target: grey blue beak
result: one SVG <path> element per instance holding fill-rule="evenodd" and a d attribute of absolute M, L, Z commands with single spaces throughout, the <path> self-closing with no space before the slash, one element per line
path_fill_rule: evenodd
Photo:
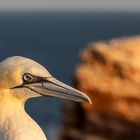
<path fill-rule="evenodd" d="M 52 77 L 48 78 L 43 78 L 43 80 L 35 83 L 24 85 L 24 87 L 26 87 L 35 92 L 41 95 L 46 96 L 52 96 L 56 97 L 63 98 L 79 102 L 87 102 L 91 104 L 92 103 L 89 97 L 85 94 L 65 84 L 59 81 Z"/>

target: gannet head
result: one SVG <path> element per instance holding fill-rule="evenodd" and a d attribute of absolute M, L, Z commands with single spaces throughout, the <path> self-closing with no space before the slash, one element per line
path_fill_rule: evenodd
<path fill-rule="evenodd" d="M 8 90 L 11 95 L 16 98 L 20 99 L 25 102 L 28 99 L 33 97 L 44 96 L 52 96 L 69 99 L 75 101 L 83 102 L 87 102 L 91 103 L 91 101 L 89 97 L 83 93 L 59 81 L 54 78 L 43 66 L 36 62 L 28 58 L 23 57 L 19 56 L 14 56 L 6 59 L 0 63 L 0 89 L 4 90 Z"/>

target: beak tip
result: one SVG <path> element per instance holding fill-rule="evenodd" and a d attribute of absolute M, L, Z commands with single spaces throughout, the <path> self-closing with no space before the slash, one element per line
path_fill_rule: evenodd
<path fill-rule="evenodd" d="M 87 103 L 88 102 L 90 104 L 92 104 L 92 102 L 90 98 L 88 97 Z"/>
<path fill-rule="evenodd" d="M 92 101 L 90 99 L 89 104 L 92 104 Z"/>
<path fill-rule="evenodd" d="M 84 101 L 83 102 L 87 103 L 92 104 L 92 102 L 90 98 L 89 99 L 89 95 L 88 97 L 85 93 L 84 96 Z"/>

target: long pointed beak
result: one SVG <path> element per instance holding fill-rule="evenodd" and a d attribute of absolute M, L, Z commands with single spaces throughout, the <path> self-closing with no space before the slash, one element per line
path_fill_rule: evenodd
<path fill-rule="evenodd" d="M 75 101 L 82 102 L 87 102 L 91 104 L 92 103 L 89 97 L 85 94 L 65 84 L 59 81 L 52 77 L 50 78 L 46 78 L 46 80 L 41 81 L 43 82 L 31 84 L 25 86 L 27 87 L 33 91 L 41 95 L 46 96 L 53 96 L 61 98 L 63 98 Z"/>

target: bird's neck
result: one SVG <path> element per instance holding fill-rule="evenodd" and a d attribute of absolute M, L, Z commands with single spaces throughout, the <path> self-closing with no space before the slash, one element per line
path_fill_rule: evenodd
<path fill-rule="evenodd" d="M 26 137 L 26 140 L 32 140 L 30 139 L 39 140 L 46 140 L 46 138 L 43 132 L 39 126 L 38 126 L 34 120 L 32 120 L 30 116 L 25 112 L 23 103 L 20 100 L 5 92 L 5 94 L 0 96 L 0 140 L 25 140 Z M 4 137 L 9 137 L 5 139 Z"/>
<path fill-rule="evenodd" d="M 20 110 L 22 110 L 23 112 L 24 108 L 24 104 L 21 103 L 20 99 L 15 98 L 14 96 L 10 94 L 8 90 L 0 90 L 0 115 L 1 113 L 0 117 L 3 117 L 8 116 L 6 117 L 10 116 L 9 117 L 14 113 L 15 113 Z"/>

